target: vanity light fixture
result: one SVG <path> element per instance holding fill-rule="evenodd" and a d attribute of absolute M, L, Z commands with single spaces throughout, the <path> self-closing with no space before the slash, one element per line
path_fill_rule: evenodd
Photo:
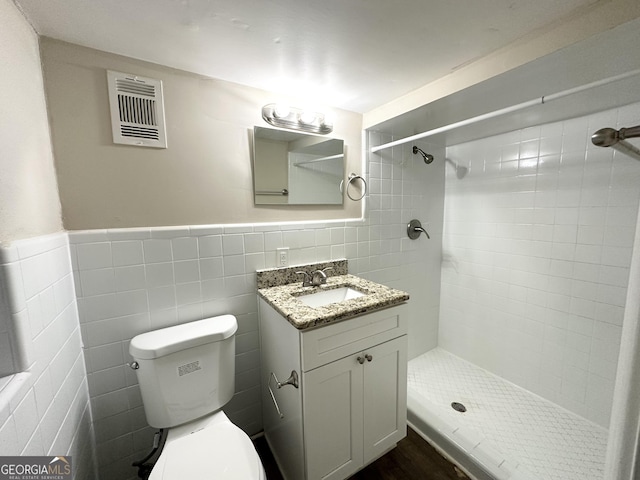
<path fill-rule="evenodd" d="M 323 113 L 310 111 L 278 104 L 267 104 L 262 109 L 262 116 L 265 121 L 273 126 L 319 134 L 327 134 L 333 131 L 333 121 Z"/>

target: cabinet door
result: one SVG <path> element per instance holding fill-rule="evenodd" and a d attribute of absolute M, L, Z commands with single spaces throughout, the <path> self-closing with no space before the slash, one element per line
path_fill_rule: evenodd
<path fill-rule="evenodd" d="M 342 480 L 359 470 L 363 464 L 363 413 L 362 409 L 363 395 L 363 366 L 357 362 L 357 355 L 352 355 L 303 374 L 304 431 L 307 472 L 307 480 Z"/>
<path fill-rule="evenodd" d="M 406 336 L 403 336 L 364 351 L 367 359 L 364 365 L 364 397 L 363 401 L 364 421 L 364 463 L 368 463 L 383 454 L 400 440 L 406 436 L 407 374 L 407 355 Z"/>

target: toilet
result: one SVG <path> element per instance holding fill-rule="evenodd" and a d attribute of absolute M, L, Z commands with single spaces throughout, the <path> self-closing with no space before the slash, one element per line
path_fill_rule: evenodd
<path fill-rule="evenodd" d="M 233 315 L 222 315 L 141 334 L 132 339 L 129 350 L 137 365 L 135 366 L 147 420 L 152 427 L 168 429 L 163 449 L 149 476 L 149 480 L 265 480 L 266 476 L 259 457 L 249 437 L 228 419 L 222 408 L 233 397 L 235 385 L 235 336 L 237 321 Z"/>

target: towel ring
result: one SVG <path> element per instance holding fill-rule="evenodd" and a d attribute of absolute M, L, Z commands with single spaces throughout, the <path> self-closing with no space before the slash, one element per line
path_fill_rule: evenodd
<path fill-rule="evenodd" d="M 358 201 L 363 199 L 367 192 L 367 184 L 365 179 L 360 175 L 354 174 L 356 173 L 351 173 L 348 178 L 346 188 L 346 195 L 353 201 Z M 360 179 L 364 186 L 362 195 L 358 198 L 352 197 L 349 192 L 349 187 L 355 179 Z M 343 192 L 343 188 L 344 180 L 340 184 L 340 191 Z"/>

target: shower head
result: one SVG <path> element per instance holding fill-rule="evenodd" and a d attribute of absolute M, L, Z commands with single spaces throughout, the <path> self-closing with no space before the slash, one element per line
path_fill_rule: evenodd
<path fill-rule="evenodd" d="M 429 154 L 424 152 L 423 150 L 416 146 L 413 146 L 413 154 L 417 154 L 420 153 L 423 159 L 426 164 L 429 164 L 433 162 L 434 158 L 433 156 Z"/>
<path fill-rule="evenodd" d="M 457 179 L 463 179 L 466 175 L 468 172 L 468 168 L 465 166 L 459 164 L 448 158 L 445 158 L 445 162 L 446 162 L 452 165 L 455 171 Z"/>

